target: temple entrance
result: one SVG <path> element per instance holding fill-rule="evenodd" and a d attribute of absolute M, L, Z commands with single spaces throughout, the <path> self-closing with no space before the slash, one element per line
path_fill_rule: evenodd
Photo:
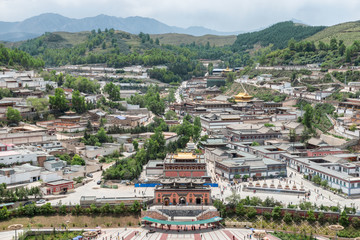
<path fill-rule="evenodd" d="M 179 204 L 186 204 L 186 200 L 185 197 L 181 197 L 179 200 Z"/>
<path fill-rule="evenodd" d="M 196 198 L 196 204 L 198 205 L 202 203 L 202 199 L 200 198 Z"/>
<path fill-rule="evenodd" d="M 164 205 L 167 206 L 168 206 L 170 202 L 169 198 L 165 198 L 164 201 Z"/>

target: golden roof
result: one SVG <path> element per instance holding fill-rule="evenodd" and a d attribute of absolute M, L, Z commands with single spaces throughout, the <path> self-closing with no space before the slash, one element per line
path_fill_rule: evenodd
<path fill-rule="evenodd" d="M 236 102 L 240 102 L 245 100 L 246 101 L 250 100 L 254 97 L 250 95 L 246 92 L 245 93 L 241 92 L 240 93 L 234 96 Z"/>
<path fill-rule="evenodd" d="M 191 152 L 180 152 L 172 157 L 175 159 L 196 159 L 196 155 L 195 155 Z"/>

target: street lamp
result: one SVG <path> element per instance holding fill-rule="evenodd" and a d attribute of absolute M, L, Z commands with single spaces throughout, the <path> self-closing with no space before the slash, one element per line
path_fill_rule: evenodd
<path fill-rule="evenodd" d="M 24 227 L 23 226 L 22 224 L 14 224 L 9 226 L 8 225 L 8 229 L 13 230 L 15 230 L 15 240 L 17 240 L 17 230 L 19 230 Z"/>

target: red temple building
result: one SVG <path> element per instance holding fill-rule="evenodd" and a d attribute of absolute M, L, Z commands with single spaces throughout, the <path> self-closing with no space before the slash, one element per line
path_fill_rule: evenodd
<path fill-rule="evenodd" d="M 154 204 L 158 205 L 162 205 L 166 206 L 171 205 L 211 205 L 211 188 L 204 185 L 205 181 L 204 179 L 180 178 L 170 178 L 161 180 L 161 185 L 157 186 L 154 191 L 155 195 L 155 199 Z"/>
<path fill-rule="evenodd" d="M 206 166 L 204 155 L 200 154 L 195 154 L 191 152 L 182 152 L 175 154 L 168 154 L 164 161 L 164 177 L 171 177 L 169 178 L 179 177 L 200 178 L 207 175 Z"/>

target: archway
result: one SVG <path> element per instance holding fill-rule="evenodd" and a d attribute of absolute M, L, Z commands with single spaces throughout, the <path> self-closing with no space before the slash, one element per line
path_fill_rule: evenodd
<path fill-rule="evenodd" d="M 198 205 L 202 203 L 202 199 L 200 198 L 196 198 L 196 204 Z"/>
<path fill-rule="evenodd" d="M 169 198 L 165 198 L 164 201 L 164 205 L 167 206 L 168 206 L 170 202 Z"/>
<path fill-rule="evenodd" d="M 186 200 L 185 197 L 181 197 L 179 200 L 179 204 L 186 204 Z"/>

